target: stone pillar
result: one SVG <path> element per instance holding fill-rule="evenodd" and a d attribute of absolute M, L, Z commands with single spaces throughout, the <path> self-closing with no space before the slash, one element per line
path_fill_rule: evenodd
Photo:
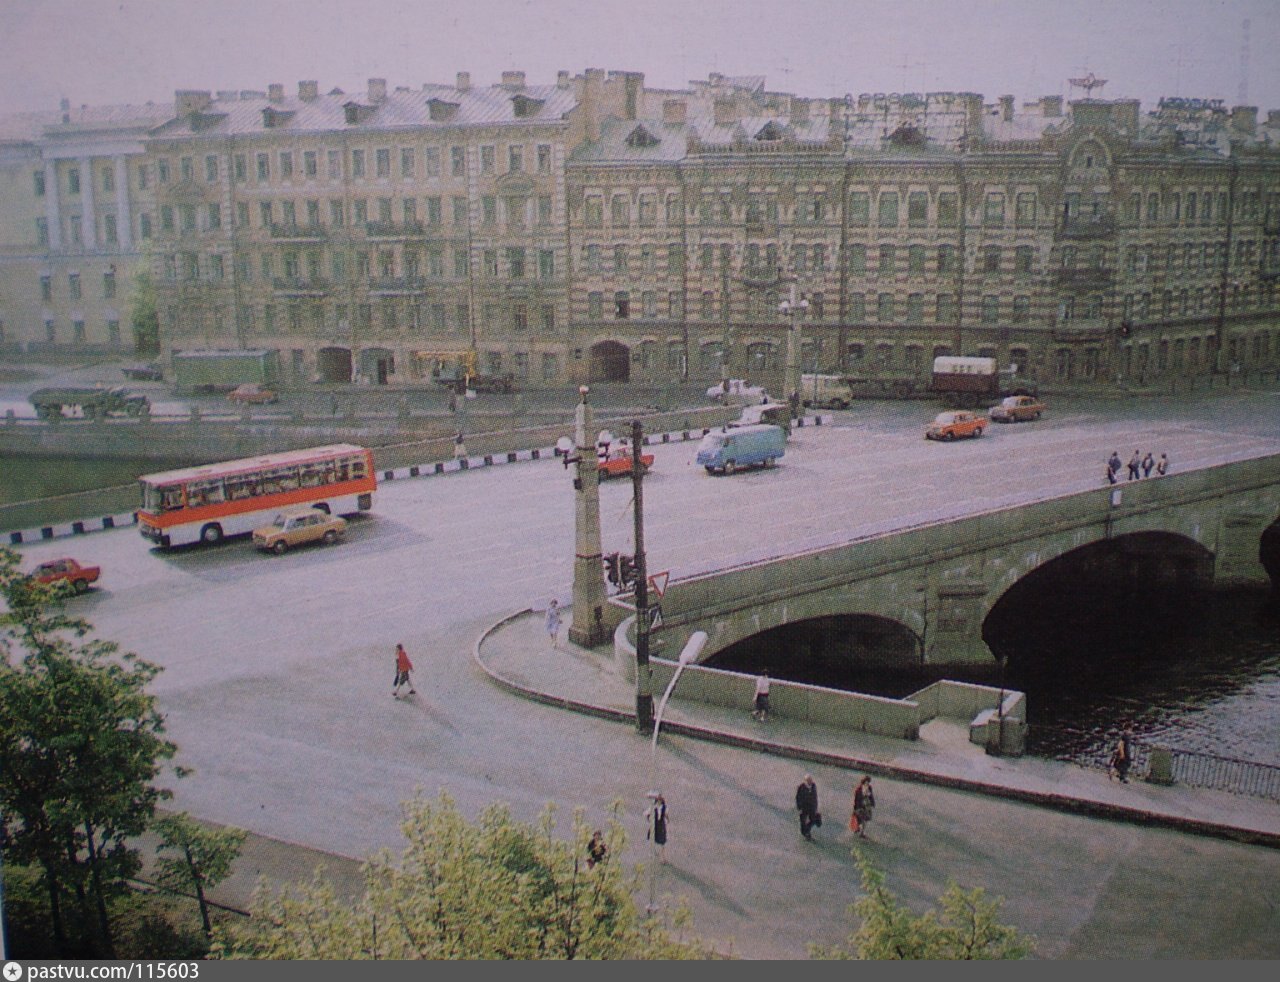
<path fill-rule="evenodd" d="M 59 251 L 62 247 L 58 175 L 55 161 L 47 161 L 44 166 L 45 178 L 45 202 L 49 247 L 50 251 Z"/>
<path fill-rule="evenodd" d="M 117 234 L 119 249 L 128 251 L 132 249 L 132 230 L 127 161 L 124 155 L 118 155 L 113 158 L 117 218 Z"/>
<path fill-rule="evenodd" d="M 78 162 L 81 178 L 82 224 L 83 243 L 86 248 L 96 249 L 98 244 L 97 235 L 94 190 L 94 172 L 91 158 L 80 158 Z"/>
<path fill-rule="evenodd" d="M 1222 516 L 1218 532 L 1218 544 L 1214 554 L 1213 589 L 1227 590 L 1243 588 L 1270 588 L 1270 577 L 1260 558 L 1260 544 L 1264 532 L 1274 517 L 1270 512 L 1231 512 Z"/>
<path fill-rule="evenodd" d="M 603 612 L 606 596 L 602 555 L 599 509 L 598 471 L 592 410 L 588 402 L 588 387 L 581 386 L 581 400 L 575 413 L 575 453 L 577 457 L 575 486 L 575 555 L 571 627 L 568 636 L 573 643 L 590 648 L 606 642 L 609 633 L 603 621 Z"/>
<path fill-rule="evenodd" d="M 996 667 L 997 662 L 982 637 L 982 626 L 986 610 L 985 598 L 988 591 L 983 582 L 954 581 L 939 583 L 931 592 L 927 621 L 927 637 L 924 660 L 930 664 L 946 664 Z"/>

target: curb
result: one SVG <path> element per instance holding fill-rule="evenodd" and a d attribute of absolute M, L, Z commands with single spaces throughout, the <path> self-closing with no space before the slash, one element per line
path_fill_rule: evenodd
<path fill-rule="evenodd" d="M 499 465 L 546 459 L 559 459 L 555 447 L 538 448 L 465 457 L 379 471 L 379 480 L 386 482 L 411 478 L 429 477 Z M 136 513 L 131 513 L 78 520 L 0 534 L 8 537 L 7 545 L 16 546 L 85 534 L 137 524 Z M 699 440 L 711 431 L 711 426 L 693 429 L 645 435 L 644 446 Z M 829 415 L 812 415 L 796 420 L 797 427 L 829 425 L 832 419 Z"/>
<path fill-rule="evenodd" d="M 693 724 L 664 720 L 661 726 L 670 733 L 783 757 L 955 790 L 983 794 L 1079 815 L 1173 830 L 1280 850 L 1280 834 L 1198 819 L 1181 817 L 1137 807 L 1103 802 L 1056 793 L 1036 791 L 922 771 L 907 767 L 743 736 Z M 482 632 L 473 645 L 473 658 L 482 671 L 501 688 L 536 702 L 621 723 L 635 725 L 636 715 L 633 711 L 611 708 L 542 692 L 504 677 L 484 663 L 479 651 L 487 638 L 509 623 L 532 612 L 532 608 L 525 608 L 499 620 Z"/>

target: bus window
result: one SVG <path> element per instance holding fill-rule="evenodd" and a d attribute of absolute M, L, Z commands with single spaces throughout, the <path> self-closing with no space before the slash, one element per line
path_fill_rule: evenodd
<path fill-rule="evenodd" d="M 262 493 L 271 494 L 294 490 L 299 487 L 299 479 L 297 469 L 293 467 L 281 467 L 266 470 L 262 472 Z"/>
<path fill-rule="evenodd" d="M 257 475 L 245 475 L 229 478 L 226 483 L 226 493 L 229 500 L 240 500 L 256 496 L 261 493 Z"/>
<path fill-rule="evenodd" d="M 299 474 L 300 483 L 302 487 L 313 487 L 333 483 L 334 473 L 333 475 L 334 465 L 332 461 L 305 464 L 300 467 Z"/>
<path fill-rule="evenodd" d="M 220 503 L 224 501 L 224 486 L 221 478 L 192 481 L 187 488 L 188 507 L 198 507 L 204 505 Z"/>
<path fill-rule="evenodd" d="M 179 484 L 174 486 L 164 487 L 159 489 L 160 500 L 158 509 L 162 512 L 180 509 L 183 505 L 182 494 L 182 488 Z"/>

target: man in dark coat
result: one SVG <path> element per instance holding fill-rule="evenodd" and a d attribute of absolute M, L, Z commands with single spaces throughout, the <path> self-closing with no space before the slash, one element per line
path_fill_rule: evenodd
<path fill-rule="evenodd" d="M 818 811 L 818 795 L 815 782 L 810 774 L 806 774 L 801 784 L 796 789 L 796 804 L 799 814 L 800 827 L 802 835 L 807 839 L 812 839 L 811 828 L 820 823 Z"/>

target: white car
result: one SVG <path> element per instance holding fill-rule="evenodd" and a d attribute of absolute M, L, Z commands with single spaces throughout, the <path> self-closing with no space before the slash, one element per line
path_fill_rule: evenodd
<path fill-rule="evenodd" d="M 744 379 L 731 379 L 708 388 L 706 394 L 707 398 L 715 402 L 746 405 L 761 404 L 768 401 L 767 393 L 763 387 L 751 385 Z"/>

